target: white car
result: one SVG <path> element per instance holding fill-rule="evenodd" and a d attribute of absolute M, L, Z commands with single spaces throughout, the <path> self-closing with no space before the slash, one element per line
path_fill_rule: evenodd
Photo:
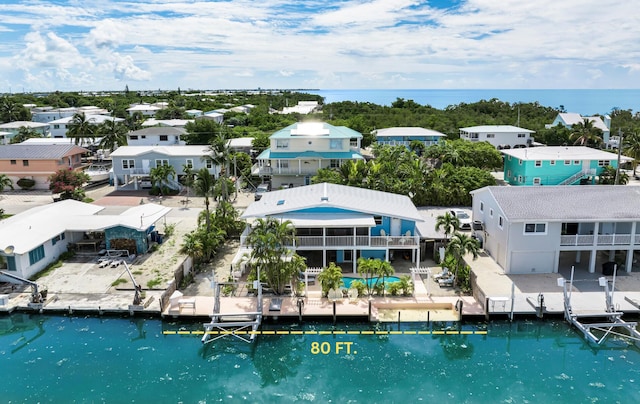
<path fill-rule="evenodd" d="M 471 230 L 472 226 L 472 220 L 470 216 L 463 210 L 457 209 L 451 209 L 450 214 L 458 219 L 460 225 L 460 229 L 463 230 Z"/>

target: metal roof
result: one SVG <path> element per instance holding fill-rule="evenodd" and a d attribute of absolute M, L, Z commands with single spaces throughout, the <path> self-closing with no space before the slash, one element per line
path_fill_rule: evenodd
<path fill-rule="evenodd" d="M 260 200 L 253 203 L 242 214 L 241 218 L 251 218 L 272 216 L 316 208 L 337 209 L 365 214 L 393 217 L 419 222 L 424 220 L 408 196 L 348 186 L 326 183 L 312 185 L 292 188 L 264 193 Z"/>
<path fill-rule="evenodd" d="M 208 155 L 211 153 L 208 145 L 193 145 L 185 146 L 181 145 L 163 146 L 158 146 L 148 145 L 146 146 L 122 146 L 111 153 L 111 157 L 124 157 L 137 156 L 152 152 L 169 156 L 193 156 L 200 157 Z"/>
<path fill-rule="evenodd" d="M 506 149 L 500 150 L 503 154 L 515 157 L 515 158 L 527 161 L 538 160 L 544 161 L 551 160 L 617 160 L 617 154 L 584 146 L 543 146 L 541 147 L 534 147 L 514 149 Z M 621 156 L 621 162 L 632 161 L 633 159 L 625 156 Z"/>
<path fill-rule="evenodd" d="M 6 160 L 11 159 L 42 160 L 56 160 L 72 154 L 80 154 L 88 152 L 90 150 L 71 144 L 24 144 L 20 143 L 6 146 L 0 146 L 0 159 Z"/>
<path fill-rule="evenodd" d="M 535 131 L 518 127 L 511 125 L 485 125 L 481 126 L 477 126 L 462 128 L 460 128 L 460 131 L 478 133 L 535 133 Z"/>
<path fill-rule="evenodd" d="M 342 126 L 334 126 L 324 122 L 298 122 L 282 129 L 274 133 L 270 138 L 284 139 L 287 138 L 341 138 L 362 138 L 362 134 L 352 129 Z"/>
<path fill-rule="evenodd" d="M 615 221 L 636 220 L 640 219 L 640 187 L 633 186 L 591 185 L 573 186 L 527 186 L 519 187 L 497 186 L 486 187 L 470 192 L 475 199 L 476 194 L 490 193 L 496 201 L 506 217 L 509 221 L 521 221 L 530 220 L 570 222 L 575 221 L 604 220 Z"/>
<path fill-rule="evenodd" d="M 267 159 L 303 159 L 310 158 L 333 159 L 349 159 L 356 160 L 365 158 L 359 153 L 350 151 L 348 152 L 322 152 L 312 151 L 290 152 L 274 152 L 270 149 L 266 149 L 256 158 L 260 160 Z"/>
<path fill-rule="evenodd" d="M 426 136 L 437 137 L 445 137 L 446 135 L 440 132 L 430 129 L 419 127 L 393 127 L 389 128 L 377 129 L 372 132 L 379 136 L 393 136 L 416 137 Z"/>
<path fill-rule="evenodd" d="M 186 129 L 177 127 L 169 126 L 154 126 L 138 130 L 128 133 L 128 136 L 135 135 L 140 136 L 145 135 L 143 136 L 152 135 L 182 135 L 186 133 Z"/>

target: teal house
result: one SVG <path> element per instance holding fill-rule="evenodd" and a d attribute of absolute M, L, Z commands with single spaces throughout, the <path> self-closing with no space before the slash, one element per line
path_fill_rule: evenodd
<path fill-rule="evenodd" d="M 250 222 L 256 219 L 272 217 L 282 221 L 290 221 L 296 229 L 296 239 L 290 249 L 305 258 L 308 267 L 327 267 L 332 261 L 348 272 L 356 273 L 356 264 L 358 257 L 377 258 L 389 261 L 400 258 L 410 259 L 417 265 L 420 255 L 420 226 L 424 221 L 420 213 L 407 196 L 378 191 L 327 183 L 297 187 L 265 193 L 262 199 L 251 204 L 240 217 Z M 251 225 L 247 227 L 241 238 L 241 251 L 251 251 L 251 246 L 246 244 L 247 237 L 251 231 Z"/>
<path fill-rule="evenodd" d="M 504 180 L 510 185 L 520 186 L 543 185 L 563 185 L 586 184 L 594 183 L 596 178 L 606 166 L 617 168 L 618 160 L 618 154 L 582 146 L 545 146 L 530 148 L 509 149 L 501 150 L 504 157 Z M 623 164 L 634 159 L 621 155 L 620 160 Z"/>

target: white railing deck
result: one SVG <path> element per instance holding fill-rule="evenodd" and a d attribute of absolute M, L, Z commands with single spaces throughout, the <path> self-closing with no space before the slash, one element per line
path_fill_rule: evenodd
<path fill-rule="evenodd" d="M 291 247 L 379 247 L 410 248 L 418 246 L 420 238 L 413 236 L 362 236 L 358 235 L 354 236 L 298 236 Z M 246 245 L 246 235 L 241 236 L 241 245 Z"/>
<path fill-rule="evenodd" d="M 632 245 L 632 238 L 630 234 L 610 234 L 606 235 L 561 235 L 560 246 L 590 246 L 594 244 L 598 246 L 609 245 Z M 633 244 L 640 244 L 640 235 L 636 235 Z"/>

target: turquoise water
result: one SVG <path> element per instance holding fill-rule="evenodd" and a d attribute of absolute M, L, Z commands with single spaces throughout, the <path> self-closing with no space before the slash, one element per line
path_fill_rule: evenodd
<path fill-rule="evenodd" d="M 623 341 L 611 339 L 602 346 L 590 345 L 562 322 L 522 322 L 464 326 L 463 330 L 471 332 L 486 330 L 486 335 L 412 335 L 407 333 L 442 329 L 448 324 L 384 325 L 377 329 L 404 332 L 398 335 L 285 335 L 259 336 L 254 345 L 227 338 L 202 347 L 199 336 L 187 332 L 201 330 L 199 324 L 163 323 L 159 320 L 31 316 L 20 314 L 0 318 L 1 397 L 3 402 L 202 402 L 307 402 L 404 403 L 417 401 L 445 403 L 502 403 L 637 402 L 640 379 L 640 351 Z M 285 328 L 296 330 L 331 330 L 331 323 L 305 323 L 303 327 L 293 324 Z M 338 324 L 335 329 L 347 332 L 372 329 L 370 324 Z M 331 348 L 326 354 L 313 352 L 314 343 Z M 184 331 L 187 335 L 164 335 L 164 331 Z M 283 325 L 269 324 L 270 329 L 283 329 Z"/>
<path fill-rule="evenodd" d="M 344 285 L 345 288 L 350 288 L 352 282 L 356 280 L 360 281 L 364 283 L 365 280 L 361 278 L 344 277 L 342 278 Z M 393 276 L 388 276 L 386 277 L 385 278 L 385 283 L 390 283 L 399 282 L 400 278 Z M 375 286 L 376 282 L 382 283 L 382 278 L 378 277 L 374 277 L 370 279 L 369 279 L 368 283 Z"/>
<path fill-rule="evenodd" d="M 421 105 L 429 105 L 438 109 L 443 109 L 449 106 L 464 103 L 473 103 L 482 100 L 498 99 L 504 102 L 515 103 L 530 103 L 537 102 L 544 106 L 559 108 L 562 104 L 567 112 L 573 112 L 585 115 L 610 113 L 614 109 L 640 111 L 640 89 L 634 89 L 563 89 L 559 90 L 555 89 L 441 89 L 355 89 L 335 90 L 327 89 L 307 92 L 323 96 L 326 103 L 347 101 L 358 102 L 370 102 L 376 104 L 389 106 L 398 98 L 412 100 Z"/>

